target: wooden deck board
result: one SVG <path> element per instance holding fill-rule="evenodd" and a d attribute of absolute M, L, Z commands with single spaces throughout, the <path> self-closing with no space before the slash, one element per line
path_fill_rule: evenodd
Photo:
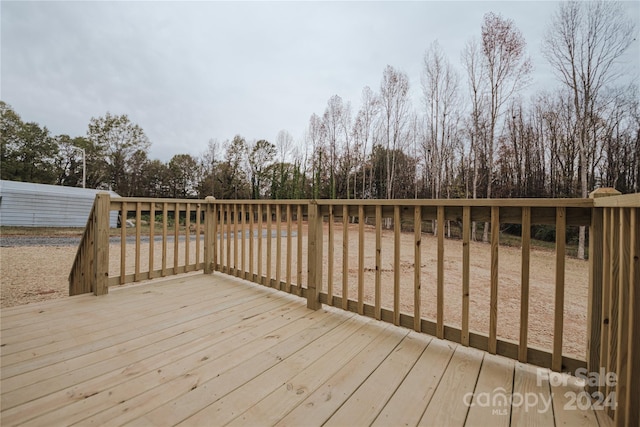
<path fill-rule="evenodd" d="M 471 403 L 466 423 L 467 426 L 509 426 L 511 414 L 511 404 L 509 400 L 512 395 L 513 378 L 514 370 L 514 361 L 503 357 L 485 353 L 480 372 L 474 392 L 474 398 Z"/>
<path fill-rule="evenodd" d="M 472 425 L 476 424 L 547 425 L 578 422 L 595 426 L 607 416 L 592 409 L 568 412 L 562 392 L 579 390 L 579 385 L 555 386 L 542 376 L 542 384 L 538 384 L 538 369 L 328 306 L 318 311 L 308 310 L 306 300 L 221 274 L 189 274 L 111 290 L 107 296 L 85 295 L 1 310 L 0 361 L 0 422 L 3 426 L 98 425 L 327 425 Z M 514 405 L 505 413 L 467 404 L 465 394 L 476 401 L 503 388 L 506 393 L 542 393 L 553 400 L 552 408 L 537 407 L 528 411 Z"/>
<path fill-rule="evenodd" d="M 429 340 L 418 337 L 407 335 L 396 348 L 364 382 L 328 421 L 325 425 L 331 426 L 354 425 L 369 425 L 374 421 L 381 410 L 416 362 L 428 344 Z"/>
<path fill-rule="evenodd" d="M 470 399 L 465 403 L 465 396 L 474 391 L 480 369 L 482 364 L 483 352 L 467 347 L 457 346 L 444 374 L 427 408 L 418 425 L 443 426 L 464 425 L 468 412 Z"/>
<path fill-rule="evenodd" d="M 417 425 L 429 403 L 448 365 L 456 345 L 440 339 L 431 339 L 427 347 L 402 383 L 382 410 L 373 424 L 377 426 L 392 425 Z"/>

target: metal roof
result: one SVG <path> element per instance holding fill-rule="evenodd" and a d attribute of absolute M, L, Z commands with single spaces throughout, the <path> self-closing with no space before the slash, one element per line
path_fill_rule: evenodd
<path fill-rule="evenodd" d="M 60 186 L 12 181 L 0 180 L 0 226 L 48 227 L 85 227 L 96 193 L 107 192 L 113 197 L 120 197 L 117 193 L 110 191 Z M 110 226 L 115 227 L 117 223 L 117 212 L 112 212 L 110 216 Z"/>

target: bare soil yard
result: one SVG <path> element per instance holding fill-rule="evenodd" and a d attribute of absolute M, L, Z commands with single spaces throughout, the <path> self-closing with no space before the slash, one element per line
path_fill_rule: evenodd
<path fill-rule="evenodd" d="M 57 247 L 0 247 L 1 307 L 6 307 L 68 296 L 68 276 L 77 248 L 73 246 Z M 550 350 L 553 334 L 555 263 L 555 252 L 533 249 L 531 255 L 531 270 L 529 321 L 529 344 L 536 347 Z M 588 284 L 588 262 L 567 257 L 565 270 L 566 274 L 564 319 L 564 354 L 581 359 L 585 358 Z M 520 248 L 499 246 L 498 338 L 517 341 L 520 321 Z M 488 335 L 490 282 L 490 248 L 488 244 L 471 242 L 470 329 Z M 460 328 L 462 297 L 462 244 L 460 240 L 445 239 L 445 323 Z M 433 320 L 436 315 L 436 238 L 423 233 L 421 248 L 421 303 L 422 317 Z M 414 258 L 414 233 L 401 233 L 401 311 L 413 314 Z M 389 309 L 393 307 L 393 231 L 383 231 L 382 258 L 382 306 Z M 365 302 L 373 305 L 375 276 L 375 229 L 366 225 L 364 271 Z M 357 299 L 358 255 L 358 225 L 353 225 L 349 228 L 348 269 L 349 299 Z M 333 293 L 338 296 L 342 293 L 343 226 L 336 224 L 334 230 Z M 119 245 L 111 245 L 111 276 L 119 274 Z M 324 239 L 325 269 L 323 274 L 326 288 L 328 273 L 328 228 L 325 223 Z M 127 244 L 127 273 L 133 272 L 135 245 Z M 154 251 L 154 268 L 159 268 L 162 262 L 162 244 L 156 241 Z M 281 279 L 285 280 L 286 239 L 282 238 Z M 142 272 L 148 264 L 148 243 L 141 247 Z M 262 275 L 266 273 L 267 239 L 263 239 Z M 168 267 L 173 265 L 173 242 L 167 245 Z M 275 278 L 275 262 L 276 240 L 272 240 L 272 272 Z M 293 272 L 297 271 L 296 258 L 296 237 L 292 246 Z M 184 250 L 182 242 L 179 251 L 179 264 L 184 266 Z M 191 241 L 190 250 L 191 263 L 195 261 L 195 242 Z M 303 284 L 306 280 L 306 253 L 303 253 Z M 230 246 L 232 262 L 234 238 Z M 248 254 L 244 260 L 248 270 Z M 226 252 L 226 239 L 223 247 Z"/>

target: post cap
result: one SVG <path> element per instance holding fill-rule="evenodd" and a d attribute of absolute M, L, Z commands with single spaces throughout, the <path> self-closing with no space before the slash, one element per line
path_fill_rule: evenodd
<path fill-rule="evenodd" d="M 589 198 L 595 198 L 613 196 L 621 195 L 622 193 L 617 190 L 614 188 L 599 188 L 589 193 Z"/>
<path fill-rule="evenodd" d="M 207 196 L 206 198 L 205 196 L 205 201 L 210 202 L 212 202 L 216 200 L 215 197 L 211 196 Z"/>

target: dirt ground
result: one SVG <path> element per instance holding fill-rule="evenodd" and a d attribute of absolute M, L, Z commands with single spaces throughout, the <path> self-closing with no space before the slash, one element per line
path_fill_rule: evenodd
<path fill-rule="evenodd" d="M 64 297 L 68 296 L 68 277 L 77 247 L 0 247 L 1 308 Z M 530 269 L 529 345 L 551 350 L 553 334 L 554 294 L 555 284 L 555 252 L 543 250 L 532 250 Z M 563 346 L 563 354 L 583 359 L 586 351 L 588 275 L 588 262 L 567 257 L 565 269 L 565 296 Z M 498 338 L 517 341 L 519 332 L 521 259 L 519 248 L 499 246 Z M 470 246 L 470 330 L 488 335 L 489 321 L 490 269 L 490 245 L 473 241 Z M 447 325 L 460 327 L 462 299 L 462 244 L 460 240 L 445 239 L 445 275 L 444 318 Z M 423 318 L 436 319 L 436 275 L 437 241 L 435 237 L 423 233 L 421 248 L 421 309 Z M 401 233 L 401 312 L 413 313 L 414 264 L 414 233 Z M 382 307 L 393 308 L 393 232 L 384 230 L 382 238 Z M 370 304 L 374 304 L 375 262 L 375 229 L 366 225 L 364 244 L 364 301 Z M 358 226 L 352 224 L 349 228 L 348 265 L 348 297 L 357 300 L 358 262 Z M 332 278 L 334 295 L 342 295 L 343 265 L 343 232 L 341 224 L 335 224 L 334 231 Z M 277 238 L 272 239 L 270 258 L 267 253 L 267 238 L 262 238 L 262 275 L 266 274 L 268 260 L 272 267 L 272 278 L 276 277 Z M 293 235 L 291 249 L 293 283 L 299 268 L 303 271 L 302 283 L 306 282 L 306 253 L 303 249 L 301 266 L 297 266 L 297 237 Z M 118 276 L 120 269 L 120 246 L 116 244 L 110 247 L 111 257 L 110 276 Z M 133 273 L 135 266 L 135 245 L 129 243 L 126 250 L 126 274 Z M 227 239 L 222 241 L 223 261 L 235 262 L 234 237 L 227 246 Z M 323 274 L 324 292 L 328 284 L 328 228 L 325 223 L 324 238 L 325 265 Z M 285 280 L 287 238 L 281 238 L 281 280 Z M 154 269 L 162 265 L 162 243 L 156 242 L 154 248 Z M 149 244 L 141 245 L 141 272 L 148 268 Z M 167 266 L 173 266 L 173 243 L 169 242 L 166 249 Z M 192 240 L 189 254 L 190 262 L 195 262 L 196 242 Z M 254 273 L 258 271 L 257 238 L 254 242 Z M 185 263 L 184 243 L 178 250 L 179 266 Z M 249 270 L 249 243 L 245 240 L 245 268 Z M 242 245 L 239 238 L 237 267 L 242 267 Z M 303 232 L 303 248 L 306 248 L 306 232 Z M 201 248 L 200 259 L 204 256 Z M 284 225 L 281 232 L 284 237 Z"/>

